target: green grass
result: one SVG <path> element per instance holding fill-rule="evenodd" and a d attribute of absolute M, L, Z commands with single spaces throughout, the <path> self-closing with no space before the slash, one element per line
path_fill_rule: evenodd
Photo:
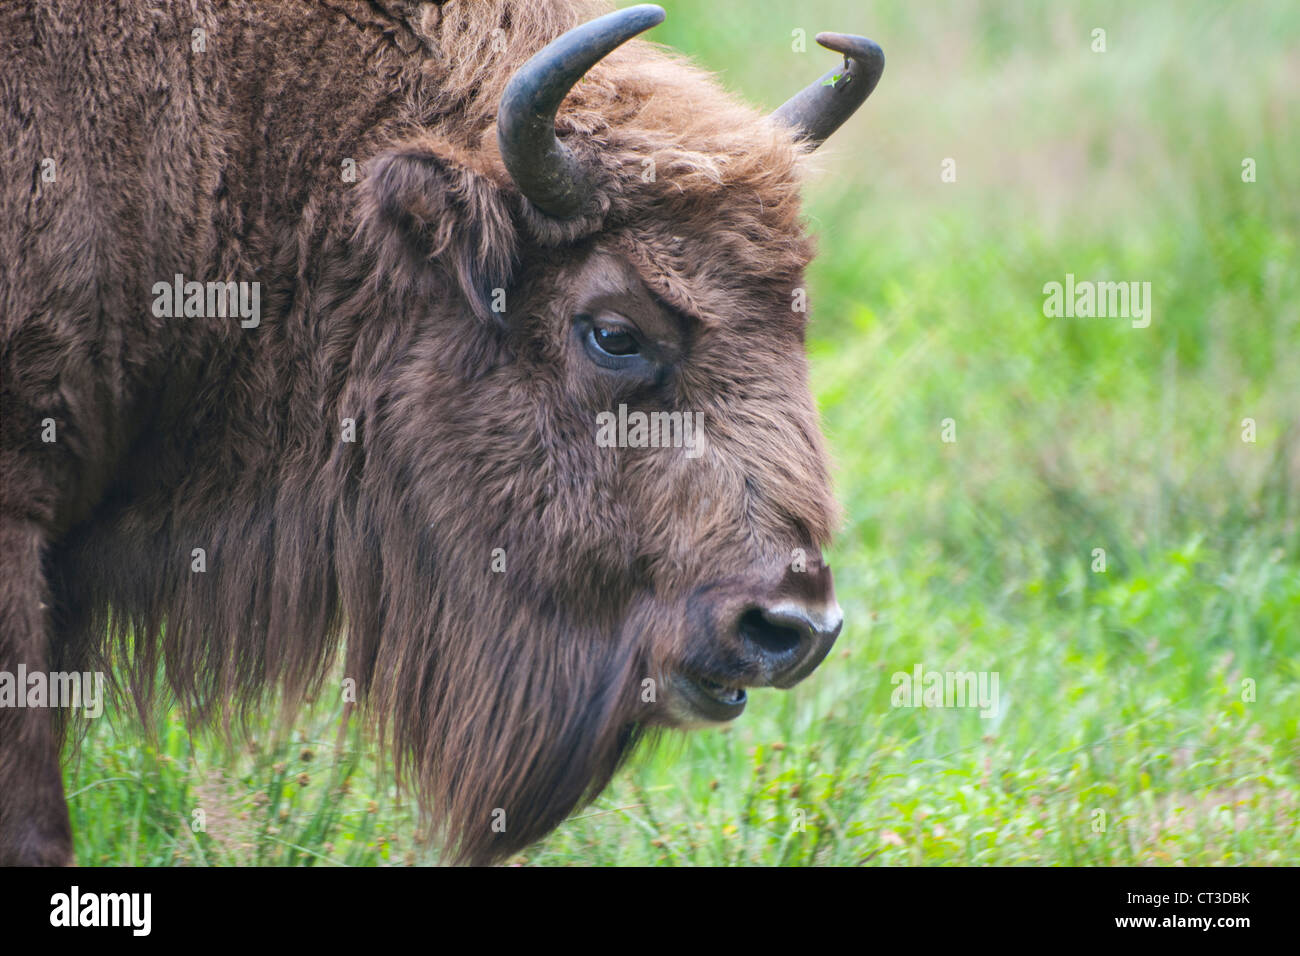
<path fill-rule="evenodd" d="M 690 52 L 755 101 L 772 106 L 835 62 L 830 53 L 790 51 L 792 29 L 863 31 L 882 43 L 890 63 L 871 103 L 820 154 L 808 201 L 823 251 L 811 274 L 813 382 L 835 458 L 845 522 L 830 557 L 848 624 L 832 659 L 792 693 L 758 693 L 734 726 L 677 737 L 622 772 L 605 795 L 521 858 L 535 864 L 1271 864 L 1300 862 L 1300 122 L 1300 7 L 1290 1 L 1024 4 L 665 2 L 670 16 L 655 38 Z M 356 737 L 336 752 L 337 713 L 318 709 L 278 744 L 266 727 L 235 763 L 170 721 L 160 726 L 157 753 L 133 729 L 97 722 L 67 776 L 79 859 L 85 863 L 405 863 L 437 860 Z M 1151 281 L 1156 313 L 1146 330 L 1119 319 L 1044 318 L 1042 286 L 1070 272 L 1082 279 Z M 998 672 L 1001 712 L 891 707 L 892 673 L 924 669 Z M 1107 53 L 1090 51 L 1093 28 L 1107 30 Z M 940 182 L 940 163 L 956 159 L 957 183 Z M 1256 160 L 1257 182 L 1241 182 L 1242 158 Z M 190 828 L 194 808 L 206 809 L 207 832 Z M 954 419 L 957 441 L 941 441 L 941 422 Z M 1242 441 L 1244 418 L 1256 421 L 1257 441 Z M 1105 549 L 1106 571 L 1093 571 L 1095 548 Z"/>

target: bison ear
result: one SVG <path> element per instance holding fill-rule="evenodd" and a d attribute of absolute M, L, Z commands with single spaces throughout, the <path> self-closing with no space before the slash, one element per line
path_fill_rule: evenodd
<path fill-rule="evenodd" d="M 423 142 L 383 152 L 366 164 L 366 174 L 361 185 L 359 238 L 372 248 L 381 280 L 404 291 L 417 291 L 427 286 L 431 268 L 441 267 L 458 284 L 470 309 L 481 319 L 499 322 L 502 317 L 500 306 L 516 265 L 517 231 L 499 187 L 487 176 L 475 170 L 472 160 L 446 144 Z"/>

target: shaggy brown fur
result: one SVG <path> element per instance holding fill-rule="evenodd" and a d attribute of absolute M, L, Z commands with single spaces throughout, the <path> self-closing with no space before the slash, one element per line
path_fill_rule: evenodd
<path fill-rule="evenodd" d="M 607 8 L 599 4 L 521 0 L 290 3 L 37 0 L 0 6 L 0 488 L 0 670 L 115 670 L 143 711 L 154 705 L 156 674 L 194 719 L 250 710 L 278 696 L 289 709 L 319 688 L 340 649 L 364 700 L 458 861 L 490 862 L 541 837 L 601 789 L 644 729 L 680 722 L 666 689 L 676 671 L 745 673 L 745 656 L 711 627 L 718 607 L 779 586 L 792 548 L 808 548 L 815 564 L 836 518 L 803 356 L 804 315 L 790 307 L 812 249 L 799 220 L 799 152 L 788 132 L 728 96 L 704 73 L 649 43 L 634 41 L 602 61 L 568 97 L 556 123 L 561 137 L 599 173 L 589 209 L 572 221 L 549 219 L 519 195 L 497 155 L 494 113 L 511 71 L 555 36 Z M 68 863 L 72 844 L 59 767 L 60 729 L 48 710 L 0 708 L 0 862 Z M 574 342 L 572 317 L 587 289 L 645 289 L 683 359 L 668 376 L 640 385 L 598 373 Z M 708 445 L 697 461 L 676 450 L 596 448 L 595 414 L 620 404 L 703 412 Z M 245 330 L 236 319 L 155 318 L 151 286 L 179 272 L 187 279 L 261 281 L 261 326 Z M 340 176 L 345 158 L 364 163 L 359 183 Z M 505 314 L 491 311 L 492 289 L 507 289 Z M 192 549 L 206 549 L 207 572 L 191 571 Z M 357 442 L 340 441 L 343 419 L 356 420 Z M 646 677 L 662 688 L 654 703 L 641 699 Z M 41 441 L 43 420 L 54 419 L 58 441 Z M 206 53 L 192 50 L 193 29 L 206 30 Z M 505 573 L 490 569 L 495 548 L 505 550 Z M 505 810 L 505 832 L 492 830 L 494 809 Z"/>

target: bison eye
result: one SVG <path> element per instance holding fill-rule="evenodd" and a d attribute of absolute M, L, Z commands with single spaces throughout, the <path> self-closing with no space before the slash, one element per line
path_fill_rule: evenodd
<path fill-rule="evenodd" d="M 654 364 L 643 354 L 641 338 L 635 328 L 625 321 L 604 315 L 597 317 L 583 314 L 576 317 L 575 323 L 587 355 L 595 364 L 613 371 L 642 373 Z"/>
<path fill-rule="evenodd" d="M 598 327 L 593 327 L 591 334 L 593 343 L 597 349 L 612 356 L 625 356 L 639 353 L 640 348 L 639 344 L 633 335 L 625 330 L 616 328 Z"/>

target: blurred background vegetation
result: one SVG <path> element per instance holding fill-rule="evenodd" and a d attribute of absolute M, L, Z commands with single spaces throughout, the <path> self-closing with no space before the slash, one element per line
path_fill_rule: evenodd
<path fill-rule="evenodd" d="M 519 860 L 530 863 L 1264 864 L 1300 861 L 1300 7 L 1290 0 L 1053 3 L 663 0 L 669 19 L 652 36 L 717 71 L 728 88 L 769 109 L 836 62 L 811 39 L 820 30 L 865 33 L 885 48 L 887 69 L 869 104 L 816 155 L 807 208 L 822 251 L 811 273 L 813 383 L 835 459 L 846 522 L 830 557 L 848 624 L 831 660 L 791 694 L 757 693 L 735 726 L 677 737 L 623 771 L 601 799 Z M 325 708 L 277 738 L 268 726 L 237 766 L 171 722 L 160 726 L 160 749 L 101 720 L 68 773 L 78 854 L 82 863 L 399 863 L 437 860 L 358 742 L 335 754 L 336 713 Z M 1043 286 L 1070 273 L 1080 280 L 1151 282 L 1155 313 L 1148 329 L 1117 318 L 1045 318 Z M 891 708 L 892 673 L 924 669 L 999 672 L 1001 711 Z M 192 832 L 191 810 L 208 807 L 208 832 Z M 941 422 L 952 418 L 957 441 L 941 442 Z M 951 158 L 957 181 L 941 182 L 941 163 Z M 1244 159 L 1255 160 L 1256 182 L 1242 182 Z M 808 51 L 792 50 L 794 30 L 806 31 Z M 1245 418 L 1257 423 L 1256 441 L 1242 441 Z M 1105 549 L 1106 571 L 1093 571 L 1095 548 Z M 1094 29 L 1105 30 L 1105 52 L 1094 52 Z"/>

